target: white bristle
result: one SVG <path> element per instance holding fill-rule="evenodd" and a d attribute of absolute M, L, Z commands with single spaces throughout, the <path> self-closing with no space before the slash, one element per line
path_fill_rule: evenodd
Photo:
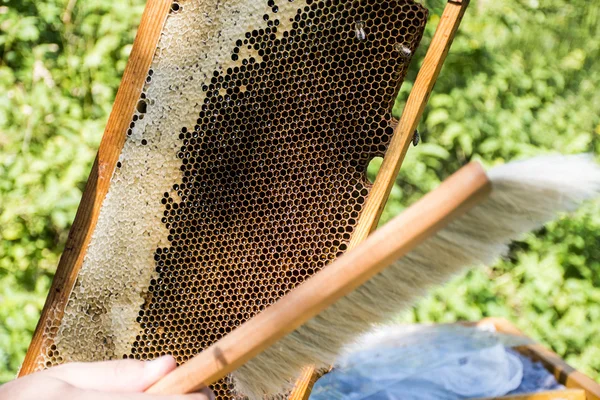
<path fill-rule="evenodd" d="M 252 400 L 271 396 L 291 389 L 302 368 L 308 365 L 325 368 L 333 364 L 341 349 L 374 326 L 385 322 L 410 307 L 433 286 L 444 283 L 466 268 L 481 265 L 488 265 L 507 252 L 509 243 L 527 232 L 537 228 L 556 217 L 558 213 L 574 210 L 583 201 L 600 194 L 600 167 L 587 155 L 573 156 L 545 156 L 499 166 L 488 172 L 494 188 L 489 198 L 424 242 L 411 252 L 362 286 L 293 332 L 233 373 L 235 387 L 238 393 L 246 395 Z"/>

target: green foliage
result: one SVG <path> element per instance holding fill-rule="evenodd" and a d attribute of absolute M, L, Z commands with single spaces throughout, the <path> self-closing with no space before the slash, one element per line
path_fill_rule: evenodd
<path fill-rule="evenodd" d="M 96 1 L 56 0 L 0 0 L 0 111 L 0 382 L 10 379 L 17 370 L 28 345 L 73 217 L 127 58 L 143 6 L 143 0 Z M 549 151 L 600 153 L 600 0 L 511 0 L 501 1 L 473 0 L 436 86 L 420 128 L 424 143 L 410 150 L 383 217 L 385 221 L 434 187 L 463 164 L 475 158 L 490 165 Z M 404 319 L 412 321 L 450 321 L 496 315 L 510 318 L 529 334 L 547 344 L 581 370 L 600 379 L 600 311 L 600 204 L 594 203 L 513 245 L 510 256 L 494 266 L 466 274 L 418 304 Z M 426 1 L 432 15 L 419 55 L 421 59 L 437 23 L 444 1 Z M 398 117 L 411 86 L 407 81 L 393 110 Z M 414 78 L 418 66 L 415 61 L 410 76 Z"/>

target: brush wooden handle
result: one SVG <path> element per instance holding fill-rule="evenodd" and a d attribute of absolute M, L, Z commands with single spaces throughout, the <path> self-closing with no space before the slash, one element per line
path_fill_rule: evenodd
<path fill-rule="evenodd" d="M 193 392 L 222 378 L 239 367 L 325 309 L 339 299 L 353 291 L 449 223 L 486 198 L 491 190 L 491 185 L 482 167 L 476 163 L 471 163 L 454 174 L 437 188 L 370 236 L 365 241 L 336 260 L 275 303 L 172 372 L 148 389 L 146 393 L 159 394 L 181 394 Z"/>

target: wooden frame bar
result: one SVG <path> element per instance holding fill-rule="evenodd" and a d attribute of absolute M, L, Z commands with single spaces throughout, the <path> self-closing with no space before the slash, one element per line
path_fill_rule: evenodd
<path fill-rule="evenodd" d="M 23 376 L 35 372 L 38 358 L 43 350 L 44 334 L 47 320 L 52 316 L 62 318 L 66 304 L 78 276 L 87 248 L 96 225 L 102 203 L 108 191 L 113 173 L 124 144 L 127 131 L 143 88 L 146 77 L 150 68 L 161 33 L 172 3 L 172 0 L 149 0 L 144 11 L 127 65 L 125 69 L 103 137 L 67 241 L 67 246 L 62 255 L 49 293 L 19 375 Z"/>
<path fill-rule="evenodd" d="M 512 395 L 499 397 L 483 398 L 476 400 L 586 400 L 586 395 L 583 390 L 573 389 L 565 389 L 567 390 L 541 392 L 529 394 Z"/>
<path fill-rule="evenodd" d="M 409 146 L 412 142 L 413 135 L 421 119 L 426 105 L 464 14 L 468 5 L 468 0 L 458 1 L 449 1 L 444 10 L 437 28 L 407 101 L 398 125 L 395 130 L 389 146 L 368 198 L 361 216 L 350 243 L 350 249 L 363 240 L 376 228 L 385 205 Z"/>

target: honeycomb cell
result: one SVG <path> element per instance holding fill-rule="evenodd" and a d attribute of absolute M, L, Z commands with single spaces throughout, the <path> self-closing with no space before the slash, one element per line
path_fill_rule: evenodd
<path fill-rule="evenodd" d="M 424 28 L 428 11 L 411 0 L 290 0 L 234 1 L 228 4 L 179 0 L 173 3 L 154 60 L 127 133 L 127 138 L 84 263 L 62 320 L 48 322 L 46 351 L 40 359 L 40 369 L 66 361 L 126 358 L 148 360 L 171 353 L 181 364 L 260 312 L 346 251 L 372 186 L 364 174 L 371 159 L 383 156 L 393 133 L 392 106 Z M 229 377 L 213 385 L 218 399 L 235 398 Z M 206 21 L 221 26 L 223 30 L 196 32 Z"/>

